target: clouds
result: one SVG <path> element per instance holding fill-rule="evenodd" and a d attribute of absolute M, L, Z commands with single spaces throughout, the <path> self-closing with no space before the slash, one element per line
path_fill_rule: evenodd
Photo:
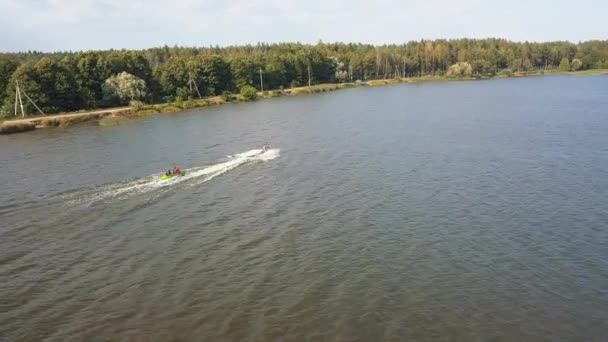
<path fill-rule="evenodd" d="M 442 0 L 411 1 L 383 0 L 334 0 L 312 1 L 272 0 L 174 0 L 170 1 L 158 0 L 1 0 L 0 5 L 0 17 L 3 32 L 0 36 L 0 50 L 7 51 L 34 49 L 39 50 L 60 50 L 126 48 L 142 48 L 167 44 L 195 45 L 255 43 L 259 41 L 291 41 L 316 42 L 319 38 L 328 41 L 359 41 L 375 43 L 396 43 L 424 38 L 478 37 L 498 36 L 519 40 L 575 40 L 608 38 L 608 30 L 600 14 L 608 12 L 608 5 L 599 1 L 582 0 L 577 3 L 578 8 L 594 8 L 584 16 L 572 15 L 572 3 L 558 0 L 544 3 L 514 0 L 508 3 L 477 0 L 461 0 L 457 2 Z"/>

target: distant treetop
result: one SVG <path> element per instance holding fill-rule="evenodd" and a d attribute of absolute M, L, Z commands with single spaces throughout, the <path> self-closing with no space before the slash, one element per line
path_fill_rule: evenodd
<path fill-rule="evenodd" d="M 315 45 L 296 43 L 259 43 L 254 45 L 195 47 L 166 46 L 141 50 L 117 50 L 45 53 L 34 51 L 19 53 L 0 53 L 0 104 L 4 104 L 3 115 L 9 114 L 15 98 L 15 81 L 19 80 L 21 85 L 34 100 L 43 104 L 48 112 L 93 108 L 109 105 L 107 87 L 104 95 L 103 86 L 110 77 L 125 72 L 145 82 L 145 102 L 156 102 L 201 95 L 219 95 L 225 92 L 239 92 L 245 85 L 261 89 L 260 74 L 265 90 L 324 83 L 362 81 L 389 78 L 434 75 L 458 77 L 499 74 L 508 76 L 513 72 L 526 72 L 548 69 L 578 70 L 583 69 L 608 68 L 608 41 L 589 41 L 576 44 L 568 42 L 513 42 L 503 39 L 447 39 L 413 41 L 408 43 L 377 46 L 359 43 L 319 43 Z"/>

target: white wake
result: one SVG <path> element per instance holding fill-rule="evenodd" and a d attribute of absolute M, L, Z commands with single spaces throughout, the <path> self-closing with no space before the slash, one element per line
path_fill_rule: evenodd
<path fill-rule="evenodd" d="M 111 199 L 121 199 L 132 195 L 145 193 L 167 187 L 175 186 L 176 184 L 188 182 L 197 185 L 208 181 L 240 166 L 251 163 L 271 160 L 279 157 L 280 149 L 269 149 L 265 152 L 261 149 L 256 149 L 231 156 L 228 156 L 227 160 L 211 165 L 184 169 L 187 173 L 183 176 L 178 176 L 165 180 L 161 180 L 163 173 L 151 175 L 146 177 L 127 182 L 111 184 L 76 192 L 63 197 L 67 200 L 91 204 L 99 201 Z"/>

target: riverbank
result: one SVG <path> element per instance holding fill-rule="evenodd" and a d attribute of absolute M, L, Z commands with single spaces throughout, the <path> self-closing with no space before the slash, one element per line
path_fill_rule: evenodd
<path fill-rule="evenodd" d="M 74 124 L 97 120 L 100 126 L 115 126 L 127 122 L 119 118 L 134 119 L 164 113 L 175 113 L 196 108 L 200 108 L 238 102 L 245 102 L 244 98 L 236 93 L 227 95 L 207 97 L 200 99 L 148 105 L 142 104 L 138 106 L 113 108 L 83 112 L 65 113 L 43 116 L 38 116 L 0 121 L 0 134 L 8 134 L 24 132 L 42 128 L 56 127 L 65 128 Z M 257 99 L 264 99 L 287 96 L 295 96 L 333 91 L 341 89 L 367 85 L 366 83 L 343 83 L 339 84 L 322 84 L 309 87 L 300 87 L 281 90 L 274 90 L 258 92 Z"/>
<path fill-rule="evenodd" d="M 60 127 L 64 128 L 76 123 L 84 122 L 96 119 L 101 119 L 108 116 L 117 115 L 124 115 L 131 111 L 131 107 L 121 107 L 115 108 L 84 112 L 68 113 L 64 113 L 53 115 L 32 117 L 3 121 L 0 125 L 0 134 L 6 134 L 22 132 L 32 130 L 39 128 L 54 127 Z"/>
<path fill-rule="evenodd" d="M 101 126 L 113 126 L 121 124 L 126 121 L 116 118 L 133 118 L 142 117 L 164 113 L 174 113 L 196 108 L 221 105 L 236 102 L 244 102 L 242 96 L 234 94 L 219 96 L 213 96 L 200 99 L 168 103 L 115 108 L 73 113 L 64 113 L 52 115 L 0 121 L 0 134 L 9 134 L 34 130 L 38 128 L 57 127 L 64 128 L 79 123 L 97 120 Z M 480 78 L 449 78 L 442 76 L 423 76 L 419 77 L 398 78 L 334 84 L 321 84 L 308 87 L 299 87 L 281 90 L 272 90 L 257 93 L 259 99 L 264 99 L 287 96 L 295 96 L 335 91 L 342 89 L 364 86 L 380 86 L 404 83 L 413 83 L 437 81 L 452 81 L 475 80 Z M 608 69 L 592 69 L 572 72 L 565 72 L 557 70 L 540 71 L 528 73 L 515 73 L 511 75 L 499 75 L 492 77 L 484 77 L 480 79 L 557 75 L 561 74 L 572 75 L 593 75 L 608 74 Z"/>
<path fill-rule="evenodd" d="M 509 75 L 505 74 L 499 74 L 490 77 L 488 76 L 464 78 L 451 78 L 443 76 L 427 76 L 415 77 L 399 78 L 375 80 L 368 81 L 366 85 L 375 86 L 379 86 L 403 83 L 414 83 L 436 81 L 460 81 L 496 79 L 514 77 L 548 76 L 553 75 L 573 75 L 588 76 L 608 74 L 608 69 L 589 69 L 591 70 L 571 71 L 566 72 L 557 70 L 544 70 L 525 73 L 517 72 Z"/>

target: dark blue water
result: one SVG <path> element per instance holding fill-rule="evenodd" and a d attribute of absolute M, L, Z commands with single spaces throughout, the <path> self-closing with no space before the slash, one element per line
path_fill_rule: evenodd
<path fill-rule="evenodd" d="M 554 76 L 467 82 L 430 83 L 349 89 L 329 94 L 275 99 L 148 118 L 117 127 L 79 126 L 0 137 L 0 340 L 299 340 L 392 340 L 605 340 L 608 322 L 608 76 Z M 190 171 L 188 176 L 165 184 L 159 180 L 160 172 L 176 164 Z M 267 141 L 273 149 L 264 154 L 254 151 Z"/>

